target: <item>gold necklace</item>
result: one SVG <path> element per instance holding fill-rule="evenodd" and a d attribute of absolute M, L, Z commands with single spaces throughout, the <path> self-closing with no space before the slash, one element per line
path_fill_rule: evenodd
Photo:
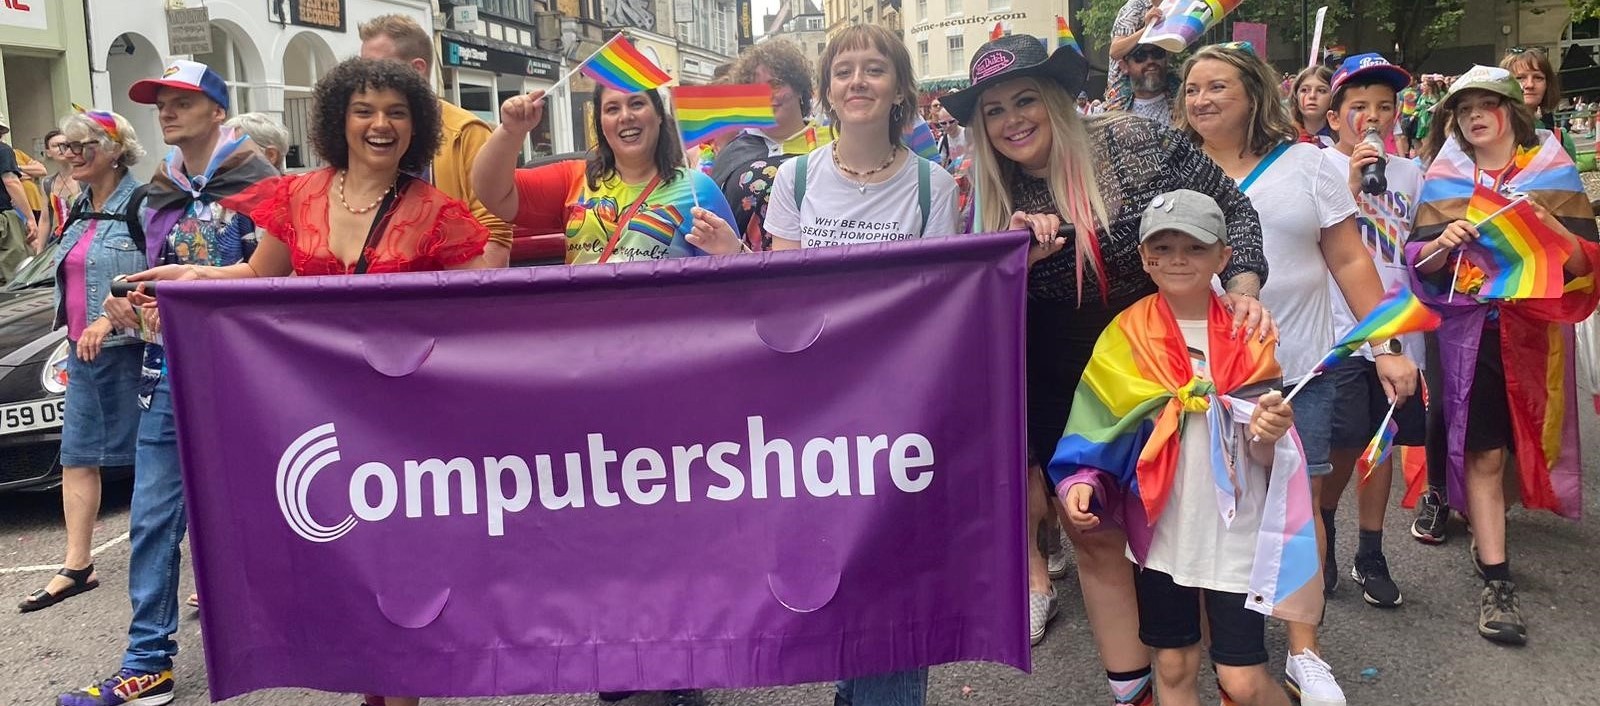
<path fill-rule="evenodd" d="M 842 163 L 836 144 L 832 152 L 832 161 L 836 168 L 843 173 L 850 176 L 852 181 L 856 182 L 859 193 L 864 195 L 868 184 L 867 180 L 874 175 L 888 168 L 898 156 L 900 145 L 894 144 L 886 160 L 876 168 L 863 172 L 859 172 Z"/>
<path fill-rule="evenodd" d="M 337 191 L 340 204 L 349 212 L 356 215 L 362 215 L 371 211 L 380 205 L 384 199 L 394 187 L 396 182 L 392 182 L 370 205 L 360 208 L 353 207 L 345 200 L 344 187 L 346 171 L 341 169 L 338 176 Z"/>

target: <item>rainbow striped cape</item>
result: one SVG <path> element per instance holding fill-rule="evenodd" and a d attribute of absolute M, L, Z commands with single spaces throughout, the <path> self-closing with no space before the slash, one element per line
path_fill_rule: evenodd
<path fill-rule="evenodd" d="M 1124 527 L 1136 560 L 1144 562 L 1155 526 L 1166 510 L 1178 469 L 1180 433 L 1188 413 L 1204 412 L 1211 433 L 1210 460 L 1219 518 L 1230 522 L 1242 489 L 1251 483 L 1268 482 L 1246 607 L 1285 619 L 1315 622 L 1323 604 L 1307 467 L 1296 434 L 1288 434 L 1275 445 L 1273 467 L 1264 470 L 1249 457 L 1245 426 L 1254 410 L 1253 400 L 1241 398 L 1247 390 L 1259 393 L 1282 379 L 1274 354 L 1277 340 L 1230 339 L 1227 334 L 1233 318 L 1216 298 L 1210 306 L 1209 380 L 1196 376 L 1181 328 L 1163 298 L 1152 294 L 1119 314 L 1101 335 L 1077 390 L 1066 430 L 1049 465 L 1051 481 L 1061 495 L 1075 483 L 1095 484 L 1104 514 Z"/>
<path fill-rule="evenodd" d="M 1449 266 L 1428 277 L 1410 269 L 1414 293 L 1427 305 L 1439 311 L 1444 319 L 1437 336 L 1443 367 L 1443 403 L 1447 436 L 1448 497 L 1455 510 L 1467 512 L 1464 466 L 1467 400 L 1473 385 L 1482 332 L 1494 313 L 1500 332 L 1500 351 L 1504 368 L 1523 504 L 1530 509 L 1545 509 L 1575 520 L 1582 515 L 1582 490 L 1574 351 L 1574 324 L 1587 318 L 1600 304 L 1600 292 L 1591 276 L 1565 278 L 1560 298 L 1482 301 L 1461 290 L 1449 296 L 1456 281 Z M 1540 129 L 1541 144 L 1518 150 L 1513 160 L 1516 172 L 1500 186 L 1503 193 L 1525 194 L 1550 211 L 1569 230 L 1581 237 L 1581 248 L 1591 263 L 1600 263 L 1595 219 L 1575 166 L 1553 134 Z M 1472 161 L 1451 138 L 1426 172 L 1414 230 L 1406 247 L 1407 263 L 1415 263 L 1423 246 L 1437 237 L 1452 220 L 1465 219 L 1480 178 Z"/>

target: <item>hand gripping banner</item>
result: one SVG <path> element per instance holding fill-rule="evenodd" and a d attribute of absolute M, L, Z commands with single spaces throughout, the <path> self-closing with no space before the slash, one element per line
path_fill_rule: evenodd
<path fill-rule="evenodd" d="M 269 686 L 433 697 L 789 684 L 875 674 L 953 661 L 986 660 L 1028 669 L 1023 372 L 1025 238 L 1010 233 L 725 258 L 492 271 L 165 284 L 160 290 L 199 591 L 211 697 L 220 700 Z"/>

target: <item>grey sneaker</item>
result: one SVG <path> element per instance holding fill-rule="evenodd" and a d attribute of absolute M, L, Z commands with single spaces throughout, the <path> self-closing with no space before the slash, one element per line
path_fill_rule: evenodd
<path fill-rule="evenodd" d="M 1520 613 L 1520 606 L 1515 591 L 1515 584 L 1510 581 L 1488 581 L 1482 592 L 1478 628 L 1480 635 L 1493 642 L 1510 645 L 1524 645 L 1527 640 L 1526 626 Z"/>
<path fill-rule="evenodd" d="M 1063 529 L 1055 528 L 1054 532 L 1049 532 L 1046 541 L 1047 572 L 1051 579 L 1061 579 L 1067 574 L 1070 567 L 1070 562 L 1066 547 L 1071 543 Z"/>
<path fill-rule="evenodd" d="M 1411 528 L 1411 535 L 1420 542 L 1432 545 L 1443 543 L 1447 539 L 1446 524 L 1449 517 L 1449 509 L 1445 506 L 1439 493 L 1430 490 L 1422 493 L 1417 506 L 1417 516 Z"/>
<path fill-rule="evenodd" d="M 1032 645 L 1037 645 L 1045 636 L 1048 623 L 1055 617 L 1057 610 L 1057 603 L 1055 594 L 1053 590 L 1049 593 L 1030 592 L 1029 599 L 1030 641 Z"/>

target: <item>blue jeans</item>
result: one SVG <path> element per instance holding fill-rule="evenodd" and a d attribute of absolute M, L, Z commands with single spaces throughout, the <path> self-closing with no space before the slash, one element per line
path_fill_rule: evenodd
<path fill-rule="evenodd" d="M 923 706 L 926 700 L 928 668 L 910 670 L 847 680 L 837 682 L 834 706 Z"/>
<path fill-rule="evenodd" d="M 178 628 L 178 589 L 182 541 L 187 527 L 169 382 L 163 377 L 140 421 L 136 453 L 134 490 L 130 510 L 130 549 L 129 594 L 132 605 L 132 617 L 123 667 L 150 673 L 170 669 L 179 645 L 171 638 Z"/>

